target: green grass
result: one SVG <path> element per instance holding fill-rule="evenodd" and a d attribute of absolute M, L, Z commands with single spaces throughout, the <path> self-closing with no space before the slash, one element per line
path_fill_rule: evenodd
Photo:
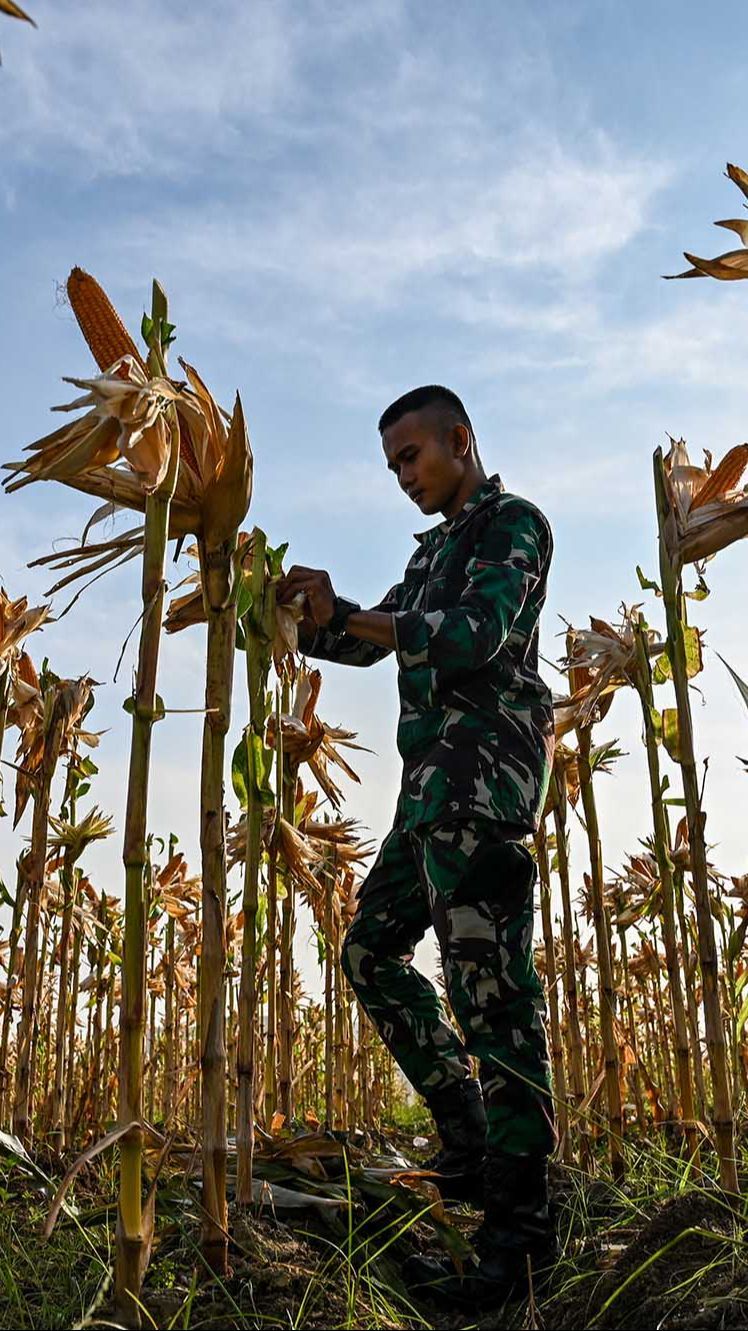
<path fill-rule="evenodd" d="M 215 1280 L 204 1268 L 199 1248 L 199 1196 L 177 1176 L 166 1182 L 160 1195 L 158 1236 L 144 1294 L 144 1325 L 163 1331 L 201 1331 L 210 1328 L 305 1331 L 324 1326 L 348 1331 L 456 1325 L 443 1308 L 413 1305 L 398 1276 L 402 1257 L 431 1233 L 423 1227 L 423 1213 L 407 1213 L 373 1193 L 364 1207 L 352 1176 L 347 1173 L 348 1206 L 333 1223 L 310 1226 L 306 1217 L 292 1230 L 267 1218 L 238 1225 L 231 1255 L 235 1273 L 227 1280 Z M 748 1315 L 748 1207 L 744 1200 L 734 1211 L 713 1185 L 667 1151 L 663 1140 L 654 1136 L 651 1142 L 626 1144 L 626 1181 L 618 1186 L 602 1173 L 593 1181 L 572 1168 L 554 1167 L 562 1254 L 550 1293 L 538 1300 L 536 1323 L 547 1328 L 634 1328 L 641 1308 L 653 1311 L 659 1326 L 685 1328 L 697 1307 L 704 1326 L 740 1325 L 727 1319 L 742 1307 Z M 0 1331 L 105 1325 L 114 1238 L 112 1162 L 75 1183 L 68 1208 L 47 1244 L 39 1236 L 54 1188 L 37 1169 L 4 1161 L 0 1170 Z M 531 1325 L 526 1304 L 502 1313 L 502 1326 L 519 1329 Z M 495 1313 L 478 1320 L 466 1318 L 462 1326 L 495 1326 Z"/>

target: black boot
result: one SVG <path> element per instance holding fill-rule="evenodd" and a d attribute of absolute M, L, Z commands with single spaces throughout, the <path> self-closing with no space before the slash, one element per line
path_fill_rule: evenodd
<path fill-rule="evenodd" d="M 441 1177 L 436 1183 L 445 1201 L 467 1201 L 482 1205 L 485 1183 L 486 1117 L 480 1083 L 470 1077 L 457 1084 L 427 1096 L 427 1104 L 434 1118 L 442 1146 L 440 1151 L 425 1164 L 424 1168 L 438 1171 Z"/>
<path fill-rule="evenodd" d="M 535 1293 L 542 1290 L 548 1282 L 558 1255 L 558 1250 L 553 1221 L 549 1211 L 547 1162 L 544 1158 L 514 1157 L 490 1153 L 487 1159 L 486 1176 L 485 1218 L 473 1237 L 474 1259 L 466 1264 L 460 1277 L 449 1259 L 425 1256 L 411 1257 L 404 1265 L 403 1276 L 409 1288 L 416 1296 L 436 1298 L 468 1307 L 503 1304 L 511 1298 L 527 1297 L 531 1277 Z"/>

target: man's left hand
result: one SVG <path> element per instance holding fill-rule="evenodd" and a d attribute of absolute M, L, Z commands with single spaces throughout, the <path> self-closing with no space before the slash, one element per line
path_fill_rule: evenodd
<path fill-rule="evenodd" d="M 276 596 L 279 604 L 289 603 L 300 591 L 305 594 L 305 612 L 318 627 L 326 627 L 333 618 L 335 595 L 329 575 L 326 571 L 310 569 L 302 566 L 293 565 L 286 576 L 277 583 Z"/>

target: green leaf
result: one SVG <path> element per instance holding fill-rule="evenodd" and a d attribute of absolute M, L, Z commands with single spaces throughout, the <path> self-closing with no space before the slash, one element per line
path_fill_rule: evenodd
<path fill-rule="evenodd" d="M 232 785 L 243 810 L 247 810 L 249 801 L 249 791 L 265 806 L 271 807 L 275 801 L 269 778 L 271 774 L 274 760 L 274 750 L 265 747 L 259 735 L 245 731 L 244 736 L 235 749 L 232 761 Z"/>
<path fill-rule="evenodd" d="M 649 712 L 652 729 L 656 743 L 659 744 L 662 742 L 662 719 L 660 711 L 655 707 L 651 705 Z"/>
<path fill-rule="evenodd" d="M 164 718 L 166 714 L 166 710 L 164 702 L 161 696 L 157 694 L 152 719 L 154 723 Z M 136 713 L 136 701 L 134 695 L 130 695 L 123 703 L 123 710 L 134 717 Z"/>
<path fill-rule="evenodd" d="M 731 932 L 728 942 L 727 949 L 727 959 L 731 964 L 737 959 L 741 952 L 743 947 L 748 929 L 748 916 Z"/>
<path fill-rule="evenodd" d="M 144 312 L 141 322 L 141 335 L 145 343 L 150 347 L 154 329 L 154 323 L 152 318 Z"/>
<path fill-rule="evenodd" d="M 91 783 L 87 781 L 78 785 L 75 793 L 77 798 L 81 798 L 89 792 L 91 788 Z"/>
<path fill-rule="evenodd" d="M 672 670 L 667 648 L 656 660 L 653 667 L 652 676 L 653 684 L 658 685 L 664 683 L 672 678 Z"/>
<path fill-rule="evenodd" d="M 658 598 L 662 596 L 661 589 L 657 583 L 647 578 L 639 565 L 636 565 L 636 573 L 642 590 L 652 590 Z"/>
<path fill-rule="evenodd" d="M 682 797 L 671 797 L 663 800 L 663 804 L 671 806 L 685 807 L 685 799 Z"/>
<path fill-rule="evenodd" d="M 10 894 L 4 881 L 0 879 L 0 905 L 5 905 L 13 908 L 15 905 L 15 900 Z"/>
<path fill-rule="evenodd" d="M 243 573 L 240 581 L 237 599 L 237 619 L 242 620 L 254 603 L 251 588 L 250 577 L 245 573 Z"/>
<path fill-rule="evenodd" d="M 719 658 L 725 666 L 738 688 L 740 695 L 748 708 L 748 685 L 736 672 L 718 652 L 717 654 Z"/>
<path fill-rule="evenodd" d="M 4 1131 L 0 1130 L 0 1154 L 9 1155 L 26 1163 L 32 1163 L 31 1159 L 21 1141 L 16 1137 Z"/>
<path fill-rule="evenodd" d="M 277 576 L 281 574 L 283 560 L 288 549 L 288 542 L 286 542 L 274 549 L 268 546 L 266 548 L 266 556 L 271 576 Z"/>
<path fill-rule="evenodd" d="M 746 999 L 739 1012 L 737 1018 L 737 1028 L 739 1033 L 748 1021 L 748 999 Z"/>
<path fill-rule="evenodd" d="M 233 788 L 242 810 L 248 809 L 248 794 L 250 782 L 249 778 L 247 745 L 243 737 L 236 747 L 232 757 L 231 772 Z"/>
<path fill-rule="evenodd" d="M 313 931 L 317 947 L 317 960 L 321 970 L 324 966 L 327 950 L 325 937 L 321 930 L 315 928 Z"/>
<path fill-rule="evenodd" d="M 610 773 L 615 761 L 626 755 L 618 746 L 618 740 L 614 739 L 592 749 L 590 755 L 590 772 Z"/>
<path fill-rule="evenodd" d="M 676 708 L 665 708 L 662 713 L 662 738 L 666 751 L 673 761 L 680 763 L 681 759 L 679 726 L 678 721 L 678 713 Z"/>
<path fill-rule="evenodd" d="M 694 626 L 686 625 L 684 629 L 687 675 L 689 680 L 702 671 L 703 667 L 703 657 L 701 647 L 701 637 L 698 629 Z"/>
<path fill-rule="evenodd" d="M 703 660 L 701 648 L 701 639 L 698 629 L 694 626 L 687 625 L 683 628 L 687 678 L 691 679 L 703 670 Z M 653 684 L 661 684 L 672 679 L 672 667 L 668 648 L 656 660 L 653 671 Z"/>
<path fill-rule="evenodd" d="M 265 746 L 259 735 L 253 733 L 250 737 L 249 750 L 252 761 L 252 776 L 254 792 L 264 806 L 271 806 L 276 803 L 270 782 L 270 777 L 273 767 L 275 755 L 274 750 Z"/>
<path fill-rule="evenodd" d="M 267 924 L 267 898 L 265 893 L 259 895 L 257 908 L 256 923 L 256 931 L 255 960 L 259 960 L 264 950 Z"/>

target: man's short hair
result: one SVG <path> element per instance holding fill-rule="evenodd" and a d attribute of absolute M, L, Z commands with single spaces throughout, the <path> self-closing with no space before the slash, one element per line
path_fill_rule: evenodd
<path fill-rule="evenodd" d="M 469 416 L 461 399 L 452 391 L 440 385 L 426 385 L 411 390 L 397 399 L 384 411 L 378 423 L 378 429 L 381 434 L 410 412 L 422 410 L 433 407 L 445 425 L 463 424 L 468 430 L 471 440 L 475 440 L 475 433 Z"/>

